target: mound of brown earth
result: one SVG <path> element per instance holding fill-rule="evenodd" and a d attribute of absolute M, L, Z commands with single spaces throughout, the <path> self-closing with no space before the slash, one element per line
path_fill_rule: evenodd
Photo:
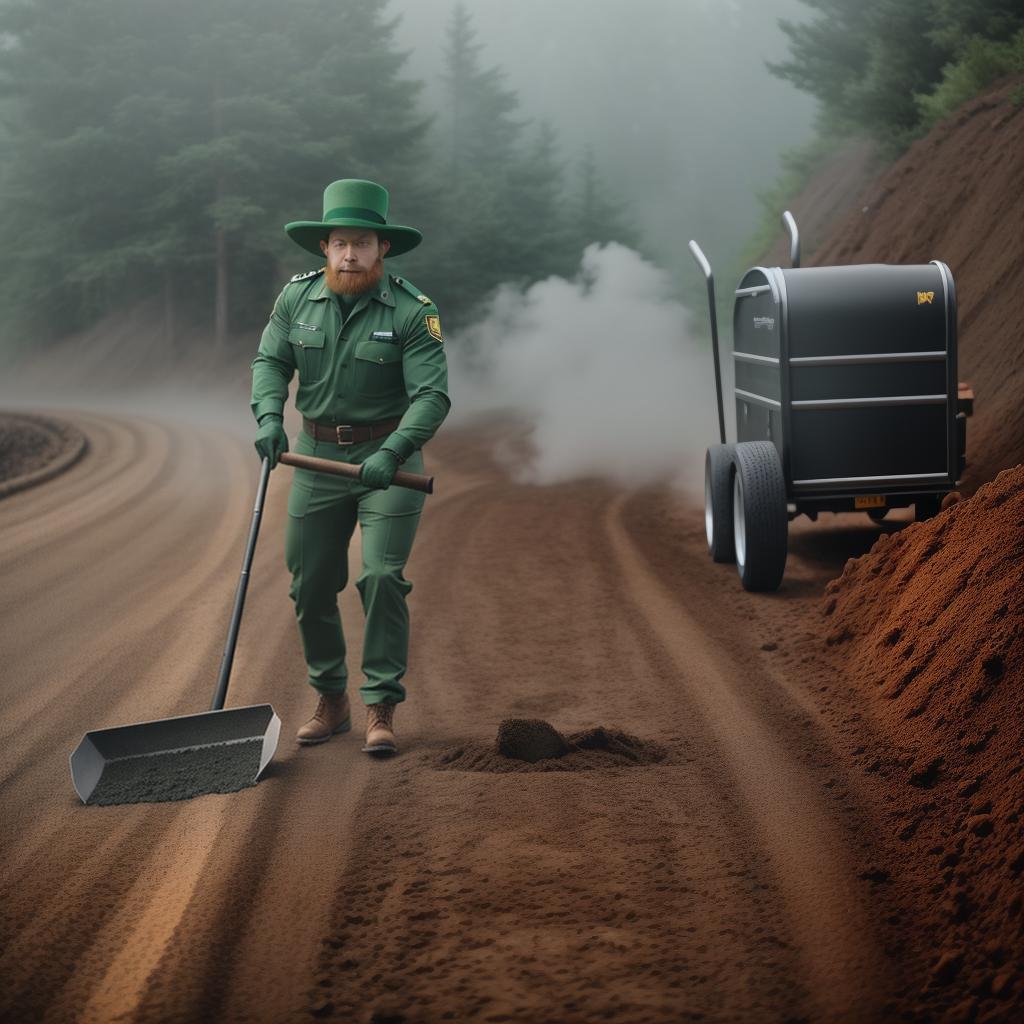
<path fill-rule="evenodd" d="M 893 811 L 894 833 L 904 848 L 893 870 L 872 868 L 876 881 L 897 885 L 891 899 L 913 908 L 906 931 L 935 936 L 929 983 L 919 997 L 919 1012 L 927 1019 L 1024 1020 L 1024 693 L 1024 466 L 1016 466 L 934 519 L 882 537 L 867 554 L 848 562 L 842 575 L 827 586 L 823 607 L 827 644 L 840 659 L 883 742 L 882 755 L 866 768 L 883 779 Z"/>
<path fill-rule="evenodd" d="M 922 263 L 938 258 L 949 265 L 956 280 L 959 309 L 959 379 L 973 384 L 977 398 L 974 415 L 968 426 L 968 465 L 964 483 L 970 492 L 1002 470 L 1024 461 L 1024 404 L 1019 400 L 1024 386 L 1024 304 L 1020 296 L 1021 268 L 1024 264 L 1024 106 L 1014 103 L 1023 80 L 1018 78 L 968 103 L 917 143 L 863 194 L 861 208 L 841 221 L 809 262 L 818 265 L 868 263 Z"/>
<path fill-rule="evenodd" d="M 533 719 L 506 719 L 500 723 L 496 743 L 498 753 L 508 757 L 533 763 L 546 758 L 561 757 L 572 749 L 560 732 L 546 721 Z"/>

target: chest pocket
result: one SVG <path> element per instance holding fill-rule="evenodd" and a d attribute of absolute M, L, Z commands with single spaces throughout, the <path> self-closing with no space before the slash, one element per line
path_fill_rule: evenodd
<path fill-rule="evenodd" d="M 325 368 L 323 364 L 325 339 L 324 331 L 320 328 L 298 327 L 293 325 L 289 334 L 289 339 L 299 372 L 300 383 L 306 384 L 315 382 L 321 379 L 325 372 Z"/>
<path fill-rule="evenodd" d="M 361 394 L 369 396 L 380 396 L 402 391 L 404 383 L 402 368 L 402 351 L 400 345 L 369 340 L 361 342 L 356 346 L 354 353 L 355 389 Z"/>

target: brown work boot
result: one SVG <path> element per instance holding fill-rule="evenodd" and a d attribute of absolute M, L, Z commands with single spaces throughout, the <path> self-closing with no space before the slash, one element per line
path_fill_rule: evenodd
<path fill-rule="evenodd" d="M 312 718 L 298 730 L 296 738 L 300 744 L 313 744 L 325 742 L 333 735 L 351 730 L 351 716 L 349 699 L 347 693 L 335 694 L 322 694 Z"/>
<path fill-rule="evenodd" d="M 367 718 L 366 741 L 362 751 L 379 756 L 388 756 L 397 752 L 397 747 L 393 724 L 393 718 L 395 705 L 390 703 L 380 703 L 367 706 Z"/>

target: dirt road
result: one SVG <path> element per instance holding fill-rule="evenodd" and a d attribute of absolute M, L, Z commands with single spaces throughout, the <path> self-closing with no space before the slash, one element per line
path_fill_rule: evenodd
<path fill-rule="evenodd" d="M 5 1020 L 80 1021 L 666 1021 L 880 1021 L 905 980 L 864 872 L 880 810 L 862 798 L 839 737 L 823 724 L 786 630 L 847 557 L 864 551 L 878 530 L 860 525 L 795 533 L 785 587 L 773 597 L 745 595 L 730 567 L 713 566 L 704 552 L 701 516 L 666 491 L 622 493 L 598 482 L 542 488 L 509 483 L 480 443 L 452 432 L 429 446 L 428 469 L 438 478 L 407 574 L 414 584 L 410 700 L 397 714 L 402 756 L 371 764 L 354 734 L 308 750 L 291 739 L 310 709 L 282 555 L 287 469 L 274 473 L 228 704 L 271 702 L 285 723 L 276 762 L 257 788 L 182 803 L 83 808 L 70 785 L 67 757 L 85 730 L 202 710 L 210 701 L 258 470 L 249 439 L 204 422 L 65 412 L 90 439 L 89 452 L 63 476 L 0 502 L 3 872 L 0 884 L 0 1017 Z M 603 771 L 491 772 L 449 770 L 446 763 L 467 743 L 487 742 L 507 716 L 545 718 L 565 733 L 602 724 L 665 747 L 661 763 Z M 354 675 L 360 654 L 358 594 L 351 587 L 341 596 Z"/>

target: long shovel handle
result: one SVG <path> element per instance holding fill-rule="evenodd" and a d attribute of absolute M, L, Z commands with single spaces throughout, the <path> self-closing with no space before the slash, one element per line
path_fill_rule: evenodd
<path fill-rule="evenodd" d="M 210 710 L 215 711 L 222 710 L 224 706 L 244 604 L 251 566 L 256 545 L 269 477 L 271 466 L 268 458 L 264 458 L 240 578 L 236 590 L 232 615 L 217 682 Z"/>
<path fill-rule="evenodd" d="M 280 462 L 293 467 L 327 473 L 352 479 L 359 479 L 362 466 L 298 454 L 285 451 L 280 457 Z M 399 470 L 395 475 L 392 484 L 428 494 L 433 494 L 433 477 Z"/>

